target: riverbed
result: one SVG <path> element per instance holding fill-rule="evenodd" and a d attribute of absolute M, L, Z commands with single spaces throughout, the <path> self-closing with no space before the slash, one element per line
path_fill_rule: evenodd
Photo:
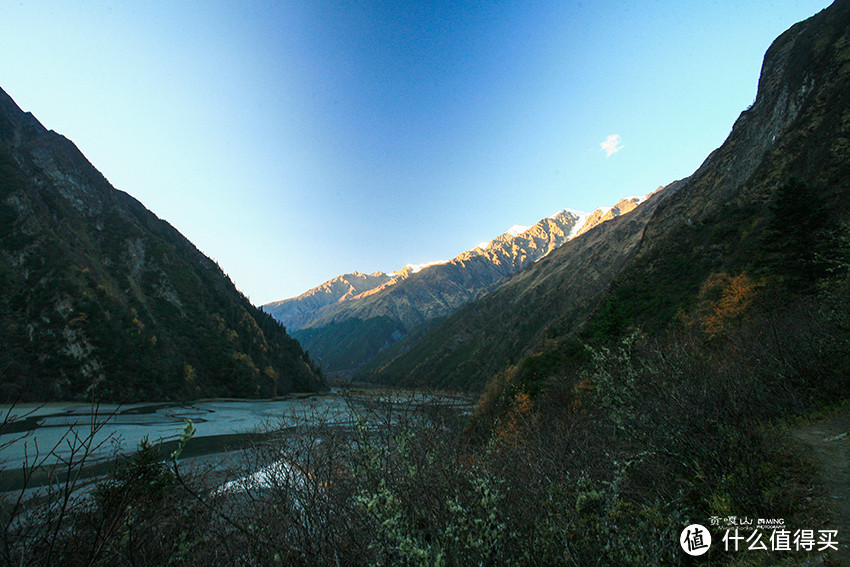
<path fill-rule="evenodd" d="M 442 396 L 385 394 L 373 392 L 356 395 L 335 393 L 270 400 L 201 400 L 189 403 L 147 403 L 121 405 L 72 403 L 22 404 L 0 407 L 0 491 L 19 489 L 22 470 L 35 467 L 42 469 L 79 467 L 86 470 L 84 476 L 103 475 L 117 456 L 134 452 L 144 439 L 160 447 L 165 456 L 175 449 L 190 420 L 195 432 L 181 455 L 186 458 L 227 454 L 270 432 L 317 423 L 333 426 L 350 426 L 360 419 L 365 408 L 383 404 L 413 405 L 425 402 L 456 406 L 462 412 L 472 406 L 469 399 Z M 35 478 L 36 485 L 48 480 Z"/>

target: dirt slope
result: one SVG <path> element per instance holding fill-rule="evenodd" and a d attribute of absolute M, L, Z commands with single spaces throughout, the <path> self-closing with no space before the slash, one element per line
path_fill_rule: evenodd
<path fill-rule="evenodd" d="M 838 530 L 839 551 L 828 557 L 829 565 L 850 566 L 850 401 L 826 417 L 795 430 L 792 434 L 807 447 L 820 467 L 822 480 L 831 497 L 835 514 L 834 524 L 829 526 L 819 526 L 815 529 L 829 528 Z"/>

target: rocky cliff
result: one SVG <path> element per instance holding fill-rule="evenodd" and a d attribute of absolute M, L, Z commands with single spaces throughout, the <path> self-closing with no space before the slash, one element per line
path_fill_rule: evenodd
<path fill-rule="evenodd" d="M 324 307 L 335 303 L 349 300 L 359 295 L 374 289 L 394 280 L 394 277 L 379 271 L 372 274 L 366 274 L 355 272 L 338 276 L 294 298 L 273 302 L 263 305 L 262 309 L 286 326 L 290 331 L 302 328 L 314 319 L 317 312 Z"/>
<path fill-rule="evenodd" d="M 674 185 L 662 201 L 649 200 L 630 215 L 614 219 L 568 243 L 481 300 L 465 307 L 411 344 L 401 343 L 362 369 L 362 377 L 390 382 L 478 389 L 498 376 L 506 388 L 530 375 L 538 383 L 556 379 L 571 359 L 582 356 L 581 343 L 614 341 L 633 328 L 660 335 L 696 305 L 708 282 L 741 273 L 763 285 L 786 286 L 798 293 L 817 288 L 819 278 L 835 273 L 846 259 L 839 258 L 850 210 L 850 2 L 843 0 L 783 33 L 766 52 L 755 103 L 741 114 L 724 144 L 710 155 L 692 176 Z"/>

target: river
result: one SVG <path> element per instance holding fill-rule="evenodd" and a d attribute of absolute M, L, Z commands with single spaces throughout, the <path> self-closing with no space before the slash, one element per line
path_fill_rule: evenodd
<path fill-rule="evenodd" d="M 189 458 L 225 454 L 239 448 L 256 435 L 320 421 L 326 425 L 347 426 L 355 422 L 361 409 L 374 404 L 405 404 L 437 401 L 465 410 L 471 406 L 468 399 L 439 396 L 384 394 L 371 392 L 365 395 L 354 396 L 335 393 L 270 400 L 202 400 L 189 403 L 145 403 L 121 405 L 70 403 L 0 405 L 0 491 L 19 488 L 20 469 L 35 465 L 44 469 L 73 463 L 89 470 L 85 476 L 103 475 L 116 456 L 133 452 L 144 439 L 161 446 L 166 454 L 175 448 L 188 422 L 192 421 L 195 431 L 182 456 Z"/>

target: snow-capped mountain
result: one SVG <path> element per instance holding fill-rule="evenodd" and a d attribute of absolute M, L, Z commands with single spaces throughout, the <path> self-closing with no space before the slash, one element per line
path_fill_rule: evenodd
<path fill-rule="evenodd" d="M 645 197 L 629 197 L 610 207 L 601 208 L 589 213 L 565 208 L 529 226 L 515 224 L 498 236 L 458 255 L 451 260 L 409 265 L 395 272 L 353 273 L 338 276 L 297 297 L 266 304 L 262 308 L 287 327 L 329 372 L 353 370 L 421 324 L 450 314 L 467 303 L 480 297 L 504 280 L 544 257 L 565 243 L 600 223 L 633 209 Z"/>

